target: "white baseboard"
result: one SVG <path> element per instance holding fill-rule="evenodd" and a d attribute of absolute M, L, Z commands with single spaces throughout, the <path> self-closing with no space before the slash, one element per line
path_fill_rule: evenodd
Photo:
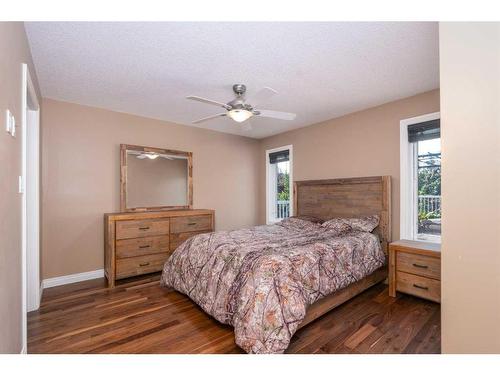
<path fill-rule="evenodd" d="M 47 288 L 84 281 L 94 279 L 100 278 L 104 277 L 104 269 L 98 269 L 98 270 L 68 275 L 46 279 L 43 280 L 42 285 L 42 290 Z"/>

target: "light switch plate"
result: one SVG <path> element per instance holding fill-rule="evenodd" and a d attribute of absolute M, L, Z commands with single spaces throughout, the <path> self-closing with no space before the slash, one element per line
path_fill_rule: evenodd
<path fill-rule="evenodd" d="M 11 113 L 9 109 L 6 110 L 5 121 L 5 128 L 8 133 L 10 133 L 11 125 L 10 126 L 11 120 L 10 122 L 11 114 Z"/>
<path fill-rule="evenodd" d="M 24 192 L 24 185 L 23 178 L 22 176 L 18 176 L 18 192 L 19 194 L 23 194 Z"/>
<path fill-rule="evenodd" d="M 10 131 L 11 136 L 14 137 L 16 136 L 16 123 L 15 118 L 12 114 L 11 116 Z"/>
<path fill-rule="evenodd" d="M 15 137 L 16 131 L 16 127 L 15 118 L 8 108 L 6 111 L 5 122 L 5 127 L 7 132 L 13 137 Z"/>

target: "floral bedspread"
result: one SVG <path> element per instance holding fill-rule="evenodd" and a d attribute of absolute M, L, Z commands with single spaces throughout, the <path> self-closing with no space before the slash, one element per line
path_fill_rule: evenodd
<path fill-rule="evenodd" d="M 234 326 L 236 344 L 249 353 L 283 353 L 288 346 L 291 338 L 305 316 L 307 307 L 319 299 L 347 286 L 373 272 L 386 262 L 377 236 L 367 232 L 351 230 L 336 230 L 303 220 L 289 219 L 281 223 L 232 231 L 222 231 L 194 236 L 179 246 L 164 266 L 161 282 L 162 286 L 171 287 L 187 295 L 206 312 L 222 323 Z"/>

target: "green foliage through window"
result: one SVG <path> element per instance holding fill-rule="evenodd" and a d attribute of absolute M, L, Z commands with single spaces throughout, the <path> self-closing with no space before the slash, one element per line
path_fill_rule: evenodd
<path fill-rule="evenodd" d="M 431 152 L 420 153 L 420 146 L 417 162 L 417 169 L 418 185 L 417 189 L 418 197 L 418 233 L 439 235 L 441 231 L 441 157 L 441 153 L 435 149 Z"/>
<path fill-rule="evenodd" d="M 288 201 L 290 196 L 289 191 L 290 184 L 289 183 L 289 173 L 285 173 L 281 172 L 279 173 L 278 174 L 278 181 L 277 196 L 277 200 L 280 201 Z"/>

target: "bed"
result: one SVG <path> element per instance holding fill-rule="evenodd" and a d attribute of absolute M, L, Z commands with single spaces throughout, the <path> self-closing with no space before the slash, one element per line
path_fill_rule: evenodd
<path fill-rule="evenodd" d="M 171 287 L 187 295 L 205 311 L 220 322 L 234 326 L 236 343 L 248 353 L 281 353 L 285 351 L 293 335 L 297 330 L 344 302 L 386 278 L 387 274 L 387 245 L 390 240 L 390 176 L 303 181 L 294 182 L 294 213 L 297 217 L 276 224 L 233 231 L 221 231 L 194 236 L 179 246 L 165 264 L 161 280 L 162 286 Z M 334 218 L 364 218 L 359 221 L 364 225 L 356 226 L 356 222 L 337 219 L 322 224 L 312 217 L 322 221 Z"/>

